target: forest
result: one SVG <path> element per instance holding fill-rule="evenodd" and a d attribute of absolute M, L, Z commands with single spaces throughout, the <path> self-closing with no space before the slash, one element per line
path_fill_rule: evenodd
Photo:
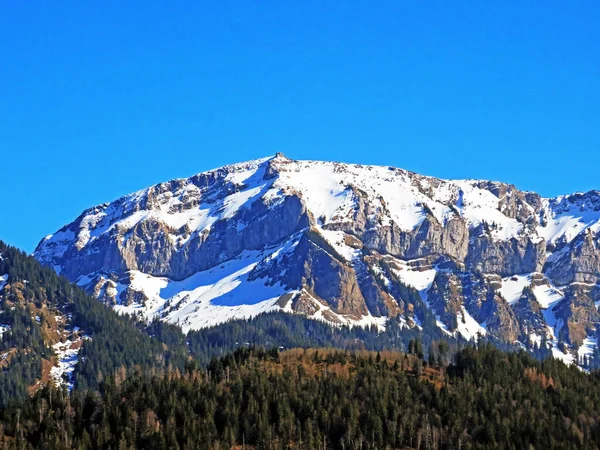
<path fill-rule="evenodd" d="M 74 375 L 76 385 L 80 388 L 97 388 L 99 379 L 106 375 L 111 375 L 116 367 L 165 368 L 169 366 L 184 368 L 189 356 L 185 347 L 170 349 L 156 339 L 152 339 L 143 329 L 144 325 L 130 317 L 120 316 L 69 282 L 66 278 L 58 276 L 52 269 L 41 266 L 36 260 L 17 249 L 0 242 L 0 274 L 8 275 L 9 284 L 0 292 L 0 326 L 5 330 L 0 341 L 0 352 L 3 356 L 0 365 L 0 406 L 4 405 L 11 399 L 25 399 L 41 379 L 43 362 L 48 363 L 54 355 L 49 343 L 51 334 L 57 331 L 55 326 L 50 328 L 50 318 L 67 317 L 67 328 L 79 327 L 90 338 L 80 350 L 80 363 L 76 367 Z"/>
<path fill-rule="evenodd" d="M 127 377 L 123 368 L 101 382 L 98 390 L 76 390 L 70 397 L 66 392 L 46 387 L 29 400 L 9 405 L 0 415 L 2 448 L 147 449 L 411 449 L 543 448 L 554 449 L 597 448 L 600 441 L 600 378 L 597 373 L 590 375 L 551 359 L 540 362 L 523 352 L 514 353 L 501 352 L 490 344 L 460 350 L 449 365 L 446 345 L 434 344 L 433 357 L 424 360 L 418 356 L 420 342 L 410 341 L 411 353 L 352 351 L 328 349 L 299 349 L 280 352 L 276 349 L 244 348 L 210 362 L 206 368 L 147 372 L 137 369 Z"/>

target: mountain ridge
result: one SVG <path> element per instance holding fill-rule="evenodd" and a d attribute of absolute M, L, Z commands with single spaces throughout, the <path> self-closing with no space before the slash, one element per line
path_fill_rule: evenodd
<path fill-rule="evenodd" d="M 185 331 L 274 310 L 299 313 L 334 324 L 375 325 L 384 327 L 387 320 L 399 320 L 405 327 L 419 327 L 426 310 L 434 314 L 441 330 L 470 339 L 487 333 L 511 343 L 519 342 L 524 346 L 548 346 L 555 355 L 570 363 L 588 357 L 597 345 L 600 298 L 600 252 L 597 245 L 600 226 L 600 191 L 546 198 L 505 183 L 480 180 L 445 180 L 391 167 L 315 161 L 295 161 L 279 155 L 226 166 L 189 177 L 164 182 L 88 209 L 70 224 L 41 241 L 33 256 L 122 312 L 141 314 L 149 319 L 158 317 L 181 326 Z"/>

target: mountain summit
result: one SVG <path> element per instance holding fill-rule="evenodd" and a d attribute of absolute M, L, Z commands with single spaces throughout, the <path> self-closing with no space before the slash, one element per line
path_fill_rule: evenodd
<path fill-rule="evenodd" d="M 554 355 L 568 362 L 586 360 L 598 344 L 600 293 L 600 192 L 594 191 L 548 199 L 501 182 L 473 180 L 445 180 L 421 175 L 393 167 L 295 160 L 279 155 L 228 166 L 189 177 L 165 182 L 84 211 L 75 221 L 41 241 L 33 256 L 120 311 L 155 317 L 180 325 L 184 330 L 196 329 L 272 310 L 300 313 L 335 324 L 385 325 L 387 320 L 398 320 L 406 327 L 421 327 L 429 320 L 449 335 L 471 339 L 487 334 L 506 342 L 551 349 Z"/>

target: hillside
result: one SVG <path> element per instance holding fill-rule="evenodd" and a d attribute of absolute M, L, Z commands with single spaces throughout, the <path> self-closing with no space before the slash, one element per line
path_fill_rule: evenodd
<path fill-rule="evenodd" d="M 336 325 L 385 326 L 392 320 L 407 328 L 420 329 L 429 313 L 447 336 L 473 340 L 485 335 L 507 343 L 551 352 L 555 357 L 587 367 L 598 346 L 600 257 L 598 231 L 600 227 L 600 191 L 549 198 L 499 182 L 475 180 L 441 180 L 390 167 L 311 161 L 296 161 L 279 154 L 274 157 L 236 164 L 182 179 L 169 181 L 84 211 L 76 220 L 41 241 L 34 256 L 118 311 L 137 314 L 149 319 L 157 318 L 179 326 L 187 332 L 270 311 L 297 313 Z"/>
<path fill-rule="evenodd" d="M 120 376 L 105 380 L 100 387 L 101 394 L 75 392 L 70 399 L 46 389 L 29 401 L 0 413 L 0 421 L 6 425 L 0 438 L 8 448 L 62 448 L 229 449 L 346 449 L 353 448 L 434 449 L 523 448 L 598 449 L 600 440 L 600 380 L 554 360 L 540 363 L 523 354 L 507 354 L 488 346 L 463 350 L 456 355 L 456 363 L 446 367 L 446 352 L 441 346 L 436 349 L 437 356 L 428 364 L 416 356 L 392 352 L 358 353 L 330 350 L 295 350 L 279 353 L 275 350 L 242 349 L 223 358 L 213 360 L 207 369 L 153 374 L 143 372 L 126 379 Z"/>
<path fill-rule="evenodd" d="M 138 366 L 147 370 L 152 368 L 163 369 L 170 365 L 183 368 L 188 358 L 186 348 L 169 348 L 140 330 L 135 322 L 112 311 L 53 271 L 40 265 L 34 258 L 0 241 L 0 271 L 3 275 L 0 289 L 0 407 L 5 405 L 11 400 L 23 399 L 48 384 L 63 385 L 69 388 L 96 387 L 102 378 L 113 374 L 116 369 Z"/>

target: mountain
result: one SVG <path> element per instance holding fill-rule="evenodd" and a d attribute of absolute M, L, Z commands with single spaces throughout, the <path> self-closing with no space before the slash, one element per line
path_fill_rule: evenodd
<path fill-rule="evenodd" d="M 134 313 L 149 319 L 157 317 L 182 327 L 185 332 L 273 310 L 302 314 L 334 324 L 373 325 L 383 328 L 392 319 L 405 328 L 421 328 L 430 316 L 447 336 L 475 339 L 484 335 L 531 349 L 544 348 L 563 361 L 588 366 L 598 348 L 600 292 L 600 191 L 546 198 L 505 183 L 477 180 L 442 180 L 391 167 L 311 161 L 294 161 L 279 153 L 273 157 L 233 165 L 160 184 L 84 211 L 76 220 L 41 241 L 33 256 L 121 312 Z"/>

